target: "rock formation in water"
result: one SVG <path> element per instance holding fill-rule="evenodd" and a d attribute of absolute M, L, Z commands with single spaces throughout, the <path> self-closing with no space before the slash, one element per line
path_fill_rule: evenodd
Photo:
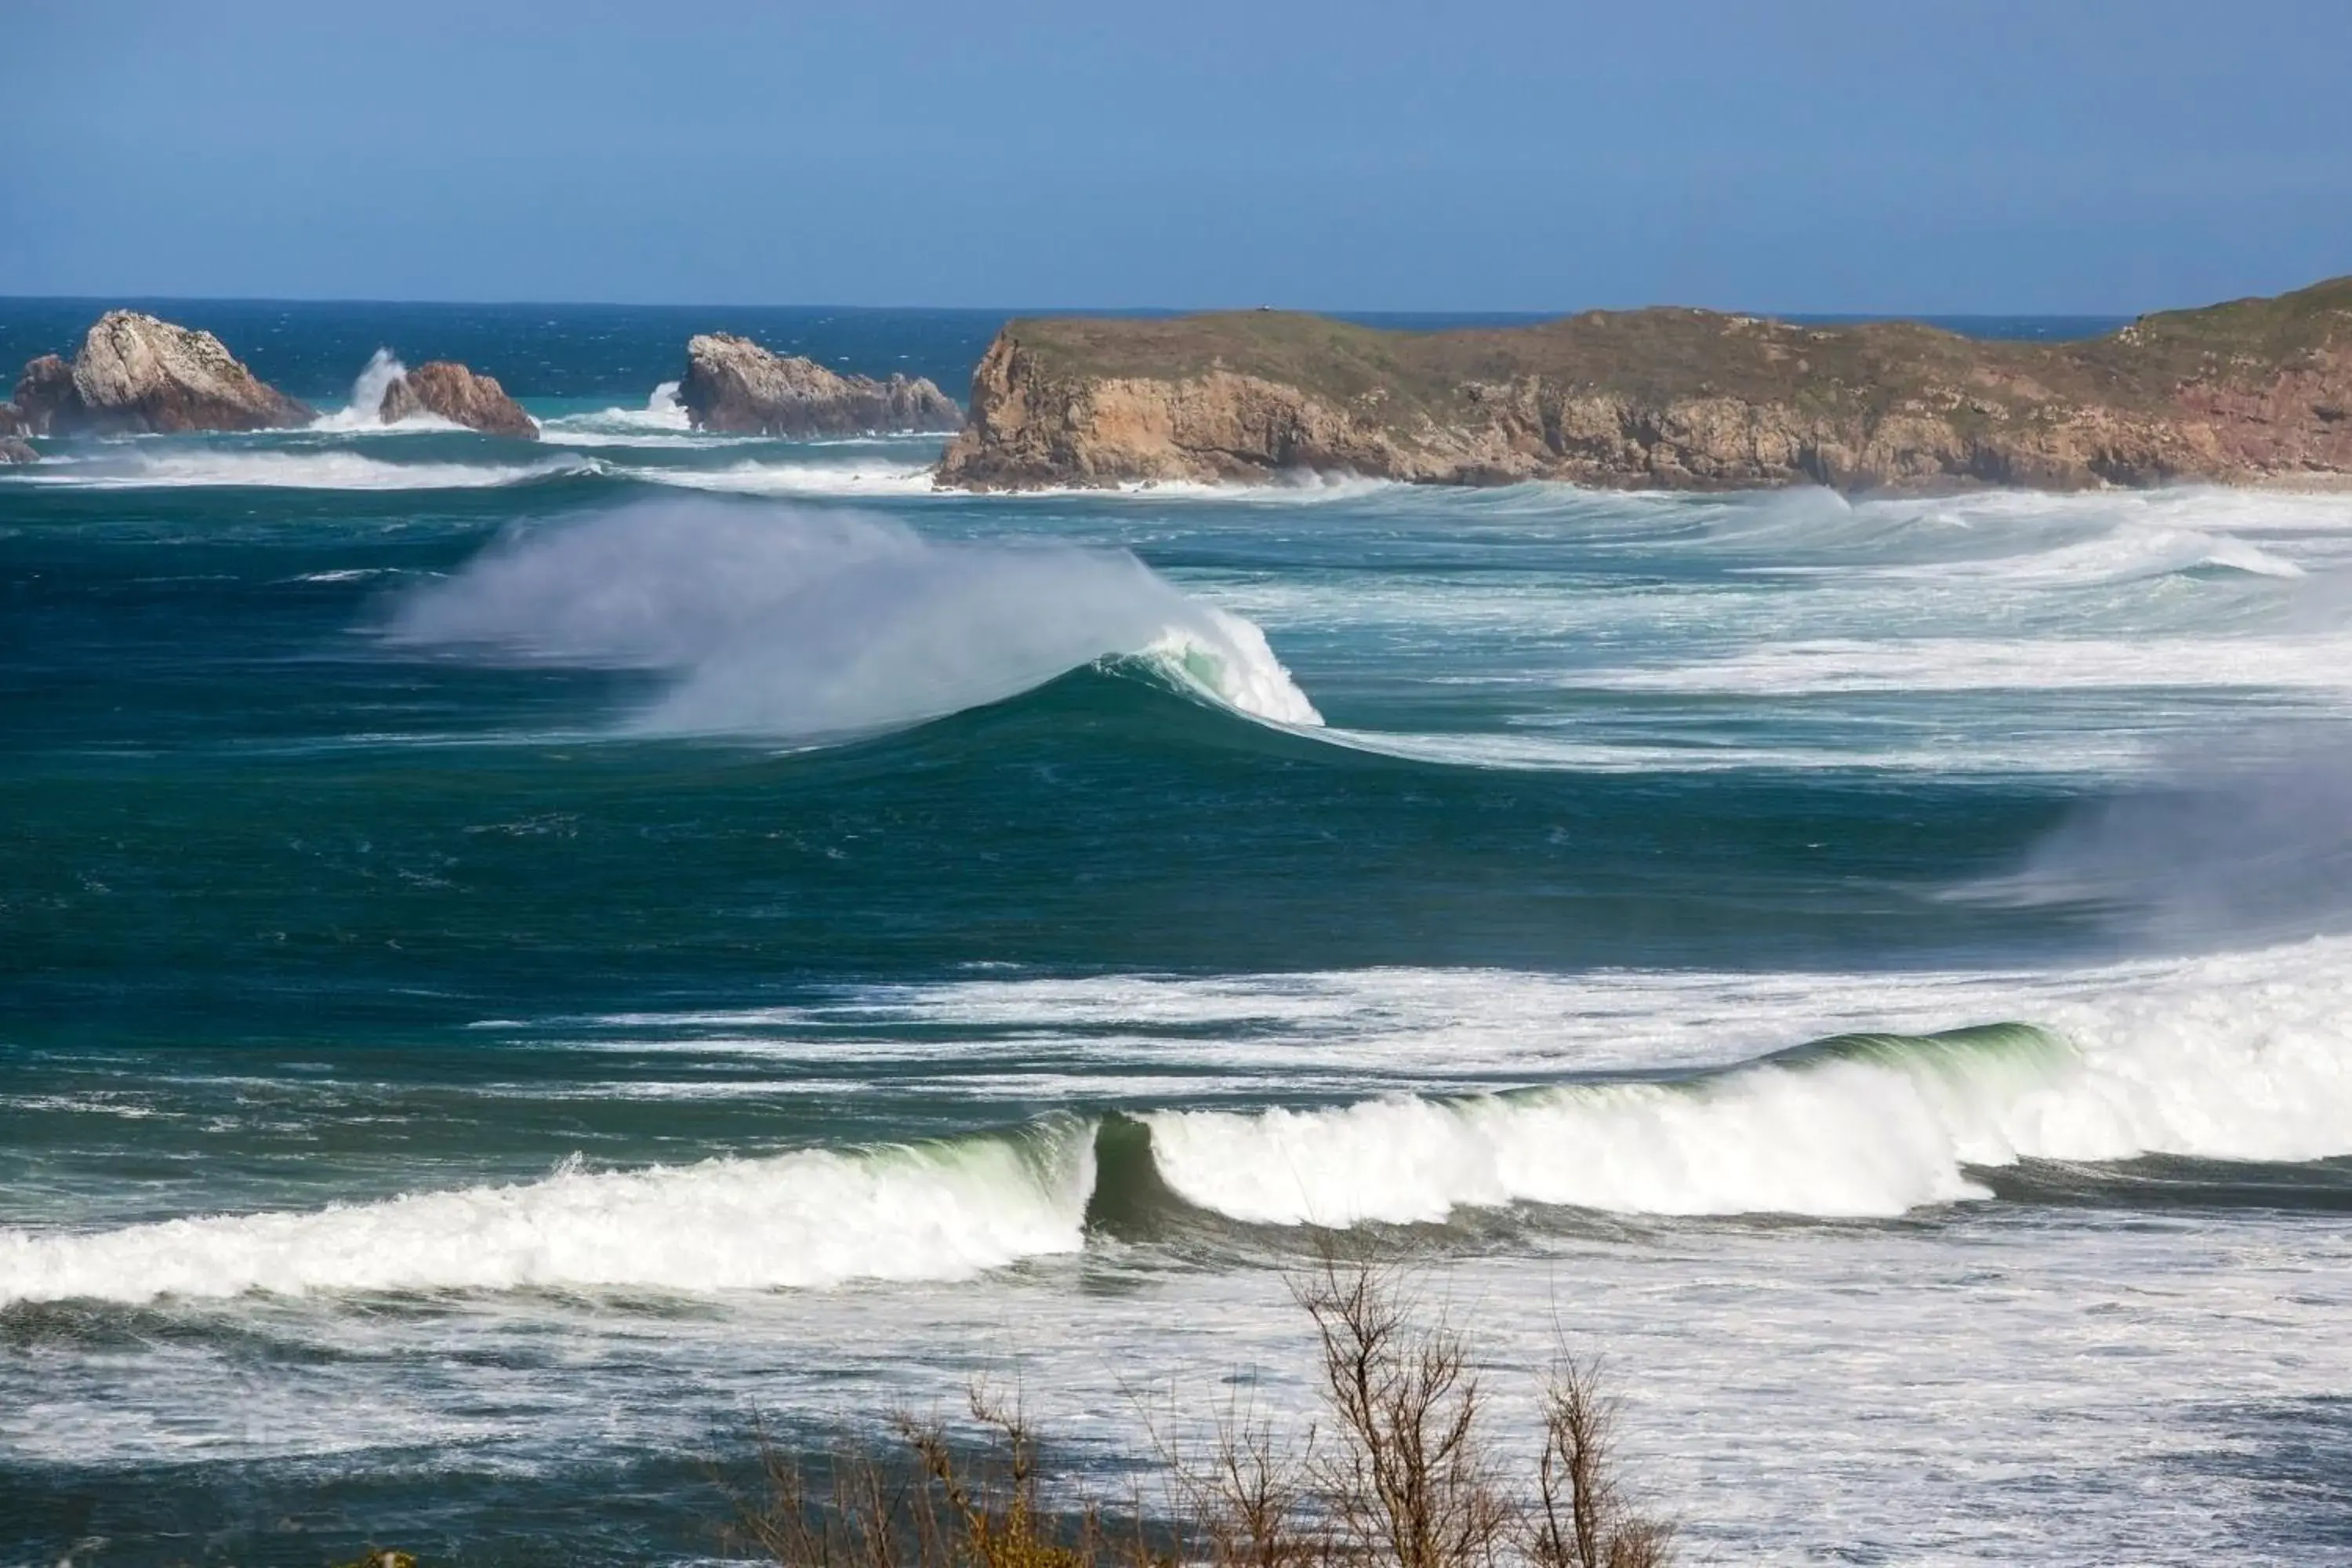
<path fill-rule="evenodd" d="M 0 464 L 27 463 L 37 460 L 38 455 L 21 437 L 30 429 L 16 405 L 11 402 L 0 401 Z"/>
<path fill-rule="evenodd" d="M 881 383 L 862 375 L 844 376 L 804 357 L 777 355 L 746 339 L 726 334 L 705 334 L 690 340 L 681 399 L 695 426 L 713 431 L 783 437 L 956 430 L 962 422 L 961 410 L 931 382 L 895 374 Z"/>
<path fill-rule="evenodd" d="M 30 362 L 17 384 L 16 400 L 27 426 L 35 434 L 127 433 L 253 429 L 307 424 L 316 417 L 313 410 L 261 382 L 214 336 L 129 310 L 110 311 L 89 329 L 71 365 L 53 354 Z"/>
<path fill-rule="evenodd" d="M 1305 315 L 1261 311 L 1156 320 L 1045 319 L 1009 322 L 975 372 L 969 421 L 940 460 L 940 483 L 978 489 L 1171 480 L 1255 480 L 1302 468 L 1430 483 L 1491 484 L 1541 478 L 1612 488 L 1713 489 L 1819 483 L 1852 491 L 2012 485 L 2063 489 L 2174 482 L 2352 484 L 2352 277 L 2286 295 L 2147 316 L 2108 336 L 2066 344 L 1975 340 L 1906 321 L 1821 327 L 1680 308 L 1591 313 L 1522 328 L 1415 333 L 1388 331 Z"/>
<path fill-rule="evenodd" d="M 494 378 L 478 374 L 461 363 L 436 360 L 406 372 L 388 384 L 379 408 L 379 416 L 385 425 L 426 413 L 483 433 L 537 440 L 540 432 L 535 422 Z"/>

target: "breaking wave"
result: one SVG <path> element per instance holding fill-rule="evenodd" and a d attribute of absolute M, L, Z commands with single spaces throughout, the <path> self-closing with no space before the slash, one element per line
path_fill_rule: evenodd
<path fill-rule="evenodd" d="M 386 425 L 380 416 L 383 397 L 393 384 L 406 375 L 406 366 L 387 348 L 378 348 L 355 379 L 348 404 L 343 409 L 322 415 L 309 428 L 318 432 L 356 435 L 425 431 L 459 432 L 466 427 L 429 413 L 419 413 L 393 425 Z"/>
<path fill-rule="evenodd" d="M 1213 1222 L 1285 1226 L 1444 1222 L 1459 1211 L 1538 1205 L 1638 1215 L 1872 1217 L 1991 1197 L 1985 1173 L 2023 1162 L 2105 1163 L 2152 1153 L 2245 1163 L 2307 1162 L 2352 1152 L 2352 945 L 2338 940 L 2108 974 L 2099 992 L 2040 997 L 2041 1019 L 1923 1034 L 1845 1034 L 1722 1067 L 1648 1074 L 1622 1070 L 1503 1094 L 1401 1095 L 1317 1109 L 1165 1109 L 1094 1120 L 1061 1113 L 1018 1130 L 927 1143 L 794 1153 L 626 1172 L 562 1171 L 540 1182 L 426 1194 L 311 1211 L 187 1218 L 93 1233 L 0 1231 L 0 1300 L 343 1290 L 614 1287 L 688 1291 L 964 1278 L 1024 1258 L 1079 1250 L 1090 1227 L 1116 1232 L 1160 1204 Z"/>
<path fill-rule="evenodd" d="M 564 1169 L 540 1182 L 423 1194 L 317 1210 L 183 1218 L 88 1235 L 0 1230 L 0 1305 L 13 1300 L 384 1290 L 509 1289 L 540 1287 L 650 1288 L 687 1291 L 830 1286 L 854 1280 L 956 1279 L 1028 1257 L 1077 1250 L 1094 1169 L 1091 1127 L 1066 1118 L 1008 1135 L 845 1152 L 817 1150 L 619 1173 Z"/>
<path fill-rule="evenodd" d="M 666 672 L 675 684 L 629 726 L 640 733 L 731 733 L 821 739 L 875 732 L 1001 700 L 1097 660 L 1139 657 L 1199 695 L 1264 721 L 1307 726 L 1321 721 L 1252 623 L 1187 595 L 1126 552 L 1054 545 L 934 542 L 887 521 L 683 501 L 637 504 L 572 528 L 512 536 L 396 605 L 383 635 L 391 647 L 519 662 Z"/>
<path fill-rule="evenodd" d="M 557 454 L 521 463 L 413 462 L 390 460 L 351 451 L 329 449 L 294 450 L 222 447 L 171 448 L 131 447 L 69 465 L 42 465 L 44 471 L 21 475 L 25 483 L 62 488 L 109 489 L 196 488 L 251 488 L 370 491 L 423 489 L 488 489 L 597 471 L 592 460 L 570 454 Z"/>

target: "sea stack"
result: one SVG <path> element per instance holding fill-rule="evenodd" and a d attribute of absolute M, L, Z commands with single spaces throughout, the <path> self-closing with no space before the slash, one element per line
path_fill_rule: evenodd
<path fill-rule="evenodd" d="M 211 333 L 178 326 L 141 312 L 110 310 L 89 329 L 71 365 L 53 354 L 30 362 L 17 384 L 16 400 L 27 427 L 35 434 L 119 434 L 247 430 L 309 424 L 316 411 L 260 381 Z"/>
<path fill-rule="evenodd" d="M 15 435 L 0 435 L 0 465 L 30 463 L 37 460 L 37 453 L 24 440 Z"/>
<path fill-rule="evenodd" d="M 2352 486 L 2352 277 L 2285 295 L 2147 316 L 2104 338 L 2057 343 L 1977 340 L 1901 321 L 1827 327 L 1683 308 L 1591 313 L 1521 328 L 1398 333 L 1307 315 L 1252 311 L 1158 320 L 1046 319 L 1009 322 L 976 370 L 969 423 L 941 458 L 939 482 L 977 490 L 1176 480 L 1262 480 L 1285 470 L 1321 469 L 1412 482 L 1467 485 L 1547 479 L 1616 489 L 1728 489 L 1820 483 L 1844 490 L 1937 490 L 2005 484 L 2061 490 L 2180 482 Z"/>
<path fill-rule="evenodd" d="M 957 430 L 962 421 L 961 410 L 931 382 L 894 374 L 886 381 L 838 374 L 804 357 L 778 355 L 746 339 L 728 334 L 704 334 L 691 339 L 680 398 L 696 427 L 718 432 L 786 437 Z"/>
<path fill-rule="evenodd" d="M 421 415 L 431 415 L 483 433 L 525 439 L 538 439 L 539 431 L 536 424 L 494 378 L 478 374 L 461 363 L 436 360 L 405 372 L 387 386 L 379 408 L 379 417 L 387 425 Z"/>

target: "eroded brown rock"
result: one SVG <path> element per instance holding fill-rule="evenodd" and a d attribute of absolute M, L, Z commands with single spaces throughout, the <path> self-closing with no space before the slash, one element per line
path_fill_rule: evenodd
<path fill-rule="evenodd" d="M 26 442 L 16 435 L 0 435 L 0 465 L 25 464 L 37 461 L 39 454 Z"/>
<path fill-rule="evenodd" d="M 955 430 L 962 422 L 962 411 L 930 381 L 895 374 L 883 382 L 861 375 L 844 376 L 804 357 L 777 355 L 749 340 L 727 334 L 705 334 L 689 341 L 688 372 L 682 383 L 681 400 L 697 427 L 720 432 L 789 437 Z"/>
<path fill-rule="evenodd" d="M 45 435 L 51 431 L 58 409 L 76 405 L 71 366 L 60 357 L 53 354 L 39 356 L 26 364 L 15 387 L 16 418 L 22 434 Z"/>
<path fill-rule="evenodd" d="M 1012 322 L 976 371 L 969 421 L 941 458 L 940 482 L 971 489 L 1262 479 L 1287 469 L 1334 470 L 1417 482 L 1486 484 L 1542 478 L 1611 488 L 1717 489 L 1821 483 L 1849 490 L 2011 485 L 2060 489 L 2170 482 L 2352 483 L 2352 278 L 2286 296 L 2148 317 L 2107 338 L 2066 344 L 1980 342 L 1906 322 L 1823 328 L 1681 309 L 1595 314 L 1518 329 L 1415 335 L 1271 311 L 1153 321 L 1081 319 Z"/>
<path fill-rule="evenodd" d="M 387 386 L 378 415 L 386 425 L 426 413 L 484 433 L 533 440 L 540 435 L 536 423 L 494 378 L 481 375 L 456 362 L 434 361 L 404 373 Z"/>
<path fill-rule="evenodd" d="M 137 311 L 110 311 L 89 329 L 70 367 L 52 354 L 28 363 L 16 387 L 16 401 L 29 427 L 42 434 L 233 431 L 308 424 L 316 412 L 256 378 L 213 334 L 175 325 Z"/>

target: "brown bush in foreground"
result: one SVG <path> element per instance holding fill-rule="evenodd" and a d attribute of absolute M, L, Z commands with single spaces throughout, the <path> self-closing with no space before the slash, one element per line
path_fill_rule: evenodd
<path fill-rule="evenodd" d="M 1392 1272 L 1331 1262 L 1294 1280 L 1294 1295 L 1317 1329 L 1325 1419 L 1292 1441 L 1247 1409 L 1229 1407 L 1200 1458 L 1154 1433 L 1167 1506 L 1156 1522 L 1139 1494 L 1118 1510 L 1116 1528 L 1098 1500 L 1055 1509 L 1042 1496 L 1035 1435 L 1017 1405 L 976 1391 L 969 1407 L 979 1442 L 953 1443 L 943 1425 L 897 1416 L 888 1445 L 833 1453 L 814 1467 L 761 1439 L 761 1495 L 738 1500 L 740 1542 L 785 1568 L 1164 1568 L 1191 1562 L 1234 1568 L 1660 1568 L 1672 1557 L 1672 1523 L 1640 1513 L 1621 1474 L 1613 1445 L 1622 1407 L 1605 1390 L 1596 1363 L 1562 1352 L 1542 1387 L 1543 1445 L 1530 1485 L 1515 1489 L 1489 1437 L 1486 1400 L 1465 1337 L 1443 1322 L 1420 1322 Z"/>

